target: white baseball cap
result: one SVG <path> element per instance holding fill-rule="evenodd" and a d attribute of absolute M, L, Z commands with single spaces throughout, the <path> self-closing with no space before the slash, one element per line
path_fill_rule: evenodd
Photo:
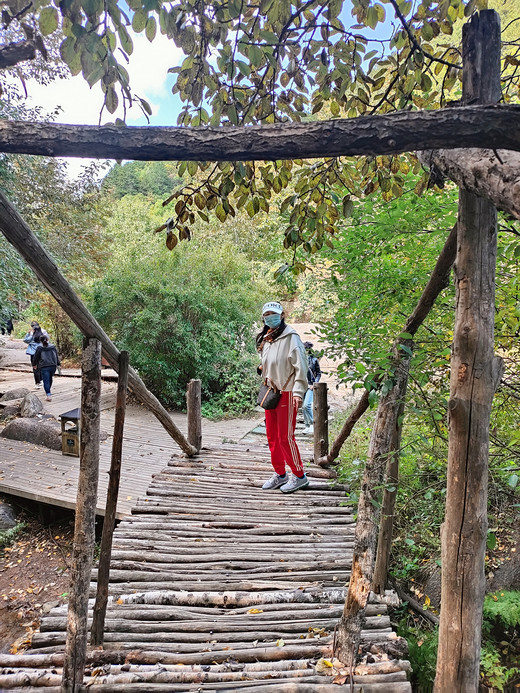
<path fill-rule="evenodd" d="M 283 308 L 281 304 L 275 301 L 272 301 L 265 303 L 262 309 L 262 315 L 268 312 L 273 312 L 278 314 L 282 314 L 283 312 Z"/>

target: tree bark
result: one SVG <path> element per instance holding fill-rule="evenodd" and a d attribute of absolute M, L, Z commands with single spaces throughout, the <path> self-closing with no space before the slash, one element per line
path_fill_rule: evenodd
<path fill-rule="evenodd" d="M 197 451 L 200 451 L 202 444 L 201 406 L 201 381 L 197 379 L 192 379 L 188 384 L 186 396 L 187 408 L 187 427 L 188 431 L 187 440 Z"/>
<path fill-rule="evenodd" d="M 314 383 L 313 413 L 314 429 L 314 452 L 313 457 L 315 461 L 327 455 L 329 445 L 328 434 L 328 411 L 327 384 L 323 382 Z"/>
<path fill-rule="evenodd" d="M 55 156 L 149 160 L 240 161 L 294 159 L 360 155 L 393 154 L 424 149 L 425 141 L 433 148 L 455 148 L 478 147 L 520 150 L 520 107 L 510 105 L 477 106 L 365 116 L 352 119 L 337 119 L 326 121 L 240 127 L 134 127 L 71 125 L 14 121 L 0 121 L 0 152 Z"/>
<path fill-rule="evenodd" d="M 22 61 L 35 59 L 36 53 L 36 49 L 35 45 L 32 41 L 26 40 L 27 41 L 14 42 L 0 49 L 0 69 L 4 69 L 16 65 Z"/>
<path fill-rule="evenodd" d="M 448 286 L 452 266 L 455 258 L 457 242 L 457 226 L 455 225 L 451 230 L 437 261 L 431 276 L 414 310 L 407 320 L 403 331 L 414 336 L 426 318 L 441 291 Z M 338 456 L 344 443 L 350 434 L 354 426 L 369 407 L 368 391 L 365 391 L 355 408 L 351 413 L 334 442 L 328 455 L 318 460 L 319 465 L 326 467 L 331 465 Z M 380 381 L 375 377 L 376 382 Z"/>
<path fill-rule="evenodd" d="M 438 150 L 418 152 L 419 160 L 428 168 L 435 168 L 436 174 L 440 173 L 445 178 L 452 180 L 460 187 L 490 201 L 499 209 L 520 220 L 520 153 L 504 150 L 499 151 L 488 149 L 458 149 L 448 150 L 442 149 Z"/>
<path fill-rule="evenodd" d="M 42 283 L 85 336 L 98 339 L 103 346 L 103 354 L 113 369 L 118 371 L 120 353 L 67 281 L 43 246 L 6 197 L 0 191 L 0 230 L 8 241 L 20 254 Z M 129 386 L 134 395 L 152 412 L 171 436 L 188 456 L 196 455 L 197 450 L 187 441 L 159 401 L 146 387 L 135 371 L 129 366 Z"/>
<path fill-rule="evenodd" d="M 410 358 L 401 358 L 397 352 L 394 357 L 394 384 L 387 394 L 381 396 L 372 432 L 359 501 L 351 576 L 343 614 L 337 631 L 335 654 L 348 668 L 355 665 L 361 634 L 365 619 L 365 609 L 372 587 L 378 525 L 381 490 L 386 462 L 390 450 L 399 411 L 406 392 Z M 407 346 L 412 340 L 403 341 Z"/>
<path fill-rule="evenodd" d="M 101 345 L 96 339 L 85 339 L 82 360 L 81 425 L 80 454 L 80 465 L 76 509 L 70 597 L 67 620 L 67 634 L 62 686 L 63 693 L 76 693 L 83 684 L 83 677 L 87 645 L 88 598 L 95 540 L 95 523 L 99 469 L 100 415 L 101 377 Z"/>
<path fill-rule="evenodd" d="M 113 537 L 121 471 L 122 450 L 128 379 L 128 373 L 129 357 L 128 352 L 124 351 L 120 353 L 118 386 L 117 391 L 111 462 L 104 520 L 98 569 L 96 602 L 93 611 L 93 622 L 91 632 L 91 646 L 103 645 L 104 625 L 108 596 L 108 589 Z"/>
<path fill-rule="evenodd" d="M 404 414 L 404 398 L 400 404 L 395 423 L 392 439 L 390 453 L 386 466 L 381 515 L 377 545 L 377 551 L 374 570 L 373 585 L 373 592 L 380 594 L 384 593 L 386 585 L 392 543 L 393 527 L 393 521 L 398 484 L 399 472 L 399 454 L 402 430 L 402 418 Z"/>
<path fill-rule="evenodd" d="M 496 210 L 491 203 L 461 189 L 459 196 L 458 246 L 455 265 L 456 309 L 451 365 L 449 412 L 449 440 L 445 523 L 441 532 L 442 550 L 442 594 L 435 692 L 463 693 L 478 690 L 483 602 L 485 591 L 484 563 L 487 533 L 487 505 L 489 426 L 492 399 L 500 369 L 499 361 L 494 359 L 494 333 L 496 242 L 497 237 Z M 465 102 L 489 103 L 500 99 L 500 19 L 495 11 L 483 11 L 473 17 L 463 28 L 463 98 Z"/>

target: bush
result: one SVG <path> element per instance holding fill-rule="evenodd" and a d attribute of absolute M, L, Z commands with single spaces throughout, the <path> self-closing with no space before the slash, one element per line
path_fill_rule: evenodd
<path fill-rule="evenodd" d="M 252 408 L 258 379 L 255 372 L 257 360 L 254 352 L 253 325 L 265 296 L 260 285 L 252 281 L 249 262 L 230 245 L 199 246 L 193 243 L 179 245 L 173 253 L 159 246 L 145 256 L 134 247 L 125 256 L 118 250 L 119 259 L 94 286 L 91 301 L 94 314 L 119 347 L 129 351 L 131 362 L 150 389 L 167 405 L 184 408 L 186 387 L 191 378 L 200 378 L 202 385 L 202 396 L 206 415 L 234 415 Z"/>

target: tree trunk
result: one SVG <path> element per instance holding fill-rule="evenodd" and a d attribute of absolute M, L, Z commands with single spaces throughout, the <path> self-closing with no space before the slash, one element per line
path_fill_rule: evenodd
<path fill-rule="evenodd" d="M 400 404 L 393 433 L 390 452 L 386 467 L 379 531 L 373 581 L 373 591 L 379 594 L 384 593 L 386 585 L 392 543 L 393 527 L 393 521 L 398 484 L 399 470 L 399 454 L 402 430 L 402 418 L 404 414 L 404 398 Z"/>
<path fill-rule="evenodd" d="M 362 630 L 365 618 L 365 609 L 372 586 L 373 573 L 376 548 L 381 490 L 386 462 L 390 451 L 398 416 L 406 391 L 410 359 L 401 357 L 396 353 L 394 359 L 394 383 L 389 392 L 381 396 L 372 432 L 358 505 L 358 509 L 351 577 L 343 614 L 337 632 L 335 654 L 346 666 L 350 667 L 355 665 Z M 412 340 L 403 341 L 406 347 Z"/>
<path fill-rule="evenodd" d="M 124 424 L 126 408 L 129 357 L 128 352 L 123 351 L 120 355 L 118 387 L 117 392 L 111 462 L 102 537 L 98 571 L 96 600 L 93 611 L 93 622 L 91 632 L 91 646 L 97 646 L 103 644 L 104 625 L 108 596 L 108 589 L 113 536 L 120 480 Z"/>
<path fill-rule="evenodd" d="M 456 252 L 457 230 L 456 224 L 451 230 L 437 261 L 431 276 L 414 310 L 407 320 L 403 331 L 414 336 L 418 329 L 422 324 L 429 313 L 436 299 L 442 290 L 447 287 Z M 351 413 L 334 442 L 328 455 L 318 460 L 319 465 L 327 467 L 338 457 L 344 443 L 350 434 L 355 424 L 369 407 L 368 391 L 365 391 L 355 408 Z M 374 378 L 375 382 L 379 382 L 378 378 Z"/>
<path fill-rule="evenodd" d="M 442 548 L 442 594 L 435 692 L 463 693 L 478 690 L 481 637 L 482 609 L 485 590 L 484 562 L 487 533 L 487 502 L 489 425 L 491 405 L 500 366 L 494 358 L 494 327 L 496 248 L 496 210 L 488 201 L 477 198 L 471 193 L 461 189 L 459 197 L 458 250 L 455 264 L 456 310 L 451 365 L 449 412 L 449 440 L 445 523 L 441 532 Z M 465 102 L 489 103 L 500 99 L 500 19 L 495 11 L 482 11 L 463 27 L 463 98 Z"/>
<path fill-rule="evenodd" d="M 419 152 L 419 160 L 428 168 L 434 167 L 435 173 L 454 181 L 458 186 L 490 201 L 499 209 L 520 220 L 520 154 L 515 151 L 483 149 L 457 149 L 449 150 L 444 149 Z"/>
<path fill-rule="evenodd" d="M 505 105 L 484 107 L 471 105 L 464 108 L 406 112 L 324 121 L 239 127 L 133 127 L 74 125 L 12 121 L 0 121 L 0 151 L 5 153 L 142 160 L 238 161 L 318 158 L 341 156 L 393 154 L 424 149 L 425 141 L 433 148 L 485 147 L 520 151 L 520 110 L 518 106 Z"/>
<path fill-rule="evenodd" d="M 327 384 L 323 382 L 314 383 L 313 411 L 314 431 L 314 450 L 313 459 L 317 460 L 327 455 L 329 443 L 328 436 L 328 411 Z"/>
<path fill-rule="evenodd" d="M 76 509 L 70 595 L 67 622 L 67 639 L 62 684 L 62 693 L 75 693 L 82 687 L 87 645 L 87 625 L 89 589 L 95 539 L 95 523 L 99 469 L 101 372 L 101 345 L 96 339 L 85 339 L 82 360 L 81 425 L 80 454 L 80 465 Z"/>
<path fill-rule="evenodd" d="M 0 230 L 8 241 L 20 254 L 42 283 L 85 336 L 99 340 L 103 348 L 103 354 L 113 369 L 118 371 L 120 353 L 69 284 L 43 246 L 6 197 L 0 191 Z M 129 386 L 134 395 L 154 414 L 169 434 L 189 457 L 198 452 L 184 437 L 168 413 L 153 394 L 149 392 L 135 371 L 129 366 Z"/>

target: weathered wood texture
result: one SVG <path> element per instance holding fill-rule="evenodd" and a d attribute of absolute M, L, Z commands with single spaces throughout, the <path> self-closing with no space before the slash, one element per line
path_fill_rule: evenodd
<path fill-rule="evenodd" d="M 327 392 L 327 384 L 323 382 L 314 383 L 313 411 L 314 429 L 314 452 L 313 459 L 317 460 L 327 455 L 329 444 L 329 419 L 329 410 Z"/>
<path fill-rule="evenodd" d="M 104 625 L 108 595 L 109 576 L 113 534 L 115 528 L 117 504 L 119 492 L 122 459 L 123 439 L 127 394 L 129 355 L 127 351 L 122 351 L 119 360 L 119 375 L 116 402 L 114 430 L 111 461 L 105 513 L 102 534 L 98 572 L 96 601 L 93 613 L 93 622 L 90 641 L 93 646 L 101 645 L 103 641 Z"/>
<path fill-rule="evenodd" d="M 8 241 L 20 254 L 42 283 L 85 336 L 99 340 L 103 348 L 103 354 L 111 366 L 117 371 L 119 367 L 119 351 L 106 334 L 67 281 L 43 246 L 6 197 L 0 191 L 0 230 Z M 129 366 L 129 386 L 132 392 L 157 418 L 185 453 L 191 456 L 196 454 L 196 450 L 184 437 L 160 402 L 146 387 L 135 371 Z"/>
<path fill-rule="evenodd" d="M 392 154 L 423 149 L 425 141 L 433 148 L 481 147 L 520 150 L 520 107 L 507 105 L 486 107 L 472 106 L 427 111 L 407 112 L 314 122 L 238 127 L 208 127 L 192 128 L 170 127 L 132 127 L 71 125 L 14 121 L 0 121 L 0 152 L 19 153 L 58 156 L 144 160 L 196 160 L 201 161 L 272 160 L 384 154 Z"/>
<path fill-rule="evenodd" d="M 400 447 L 402 432 L 402 421 L 405 409 L 404 397 L 398 409 L 384 477 L 384 485 L 381 509 L 381 513 L 377 543 L 377 550 L 374 568 L 373 581 L 373 591 L 379 594 L 383 594 L 386 587 L 393 535 L 393 521 L 398 488 Z"/>
<path fill-rule="evenodd" d="M 381 499 L 381 488 L 388 456 L 391 452 L 399 412 L 406 393 L 410 359 L 395 353 L 394 358 L 394 366 L 393 385 L 387 394 L 381 396 L 371 435 L 368 453 L 359 498 L 351 579 L 342 617 L 337 632 L 335 655 L 348 667 L 355 665 L 358 653 L 360 639 L 366 616 L 365 609 L 372 587 Z"/>
<path fill-rule="evenodd" d="M 80 447 L 80 469 L 76 510 L 70 589 L 70 598 L 68 607 L 66 645 L 62 684 L 63 693 L 76 693 L 82 684 L 87 646 L 88 594 L 95 539 L 95 523 L 99 469 L 100 417 L 99 403 L 101 391 L 101 343 L 94 339 L 84 339 L 82 362 L 81 430 Z"/>
<path fill-rule="evenodd" d="M 272 471 L 266 444 L 226 445 L 202 451 L 196 462 L 180 456 L 152 480 L 147 496 L 139 501 L 132 516 L 120 523 L 114 535 L 108 605 L 105 625 L 104 652 L 89 650 L 84 681 L 100 691 L 210 691 L 248 688 L 275 693 L 288 690 L 313 693 L 338 691 L 330 670 L 320 674 L 315 662 L 321 657 L 330 658 L 334 628 L 342 612 L 351 560 L 354 526 L 351 507 L 342 505 L 346 487 L 333 481 L 333 473 L 311 465 L 307 469 L 311 488 L 288 496 L 260 488 Z M 375 651 L 373 664 L 362 663 L 355 670 L 351 690 L 368 693 L 411 693 L 407 679 L 408 662 L 396 654 L 403 642 L 392 633 L 387 606 L 381 598 L 368 606 L 361 647 Z M 59 678 L 64 640 L 65 609 L 59 606 L 43 619 L 40 632 L 33 637 L 32 657 L 25 653 L 20 660 L 0 654 L 0 687 L 7 690 L 23 681 L 29 690 L 42 686 L 52 687 Z M 96 570 L 92 573 L 91 595 L 95 588 Z"/>
<path fill-rule="evenodd" d="M 200 451 L 202 444 L 201 402 L 201 381 L 197 379 L 193 379 L 189 381 L 186 394 L 187 412 L 187 427 L 188 431 L 187 440 L 197 451 Z"/>
<path fill-rule="evenodd" d="M 495 208 L 487 201 L 461 189 L 459 197 L 458 246 L 455 264 L 456 310 L 451 362 L 449 413 L 449 437 L 446 512 L 442 533 L 442 600 L 435 690 L 439 693 L 447 691 L 458 693 L 478 691 L 482 612 L 485 589 L 484 563 L 487 532 L 487 504 L 489 425 L 492 400 L 499 368 L 494 356 L 494 327 L 497 224 Z M 489 103 L 500 99 L 500 19 L 495 11 L 482 11 L 463 27 L 463 101 Z"/>
<path fill-rule="evenodd" d="M 419 160 L 428 168 L 435 167 L 436 176 L 440 173 L 443 177 L 451 180 L 459 186 L 491 202 L 499 209 L 520 220 L 520 153 L 505 150 L 477 149 L 461 149 L 447 150 L 443 149 L 419 153 Z"/>
<path fill-rule="evenodd" d="M 403 330 L 413 336 L 426 318 L 441 291 L 448 286 L 452 266 L 455 258 L 457 243 L 457 226 L 455 225 L 451 230 L 437 261 L 431 276 L 414 310 L 405 323 Z M 369 407 L 368 391 L 365 391 L 354 409 L 349 416 L 331 447 L 329 454 L 318 460 L 319 465 L 326 467 L 331 465 L 338 456 L 344 443 L 357 422 Z"/>

